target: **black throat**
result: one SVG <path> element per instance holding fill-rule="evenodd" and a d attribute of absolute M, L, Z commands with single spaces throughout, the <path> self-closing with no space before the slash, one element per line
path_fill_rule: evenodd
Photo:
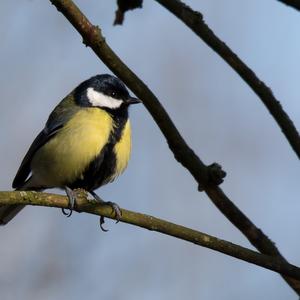
<path fill-rule="evenodd" d="M 128 119 L 128 108 L 126 107 L 121 107 L 118 109 L 114 109 L 114 110 L 106 108 L 102 108 L 110 114 L 113 120 L 114 126 L 113 124 L 114 127 L 110 135 L 109 142 L 109 144 L 115 145 L 120 139 L 125 125 Z"/>

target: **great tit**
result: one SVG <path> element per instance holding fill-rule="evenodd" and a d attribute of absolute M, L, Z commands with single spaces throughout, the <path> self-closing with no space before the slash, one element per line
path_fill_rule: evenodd
<path fill-rule="evenodd" d="M 33 142 L 24 158 L 11 186 L 17 190 L 32 190 L 39 191 L 50 188 L 61 188 L 65 190 L 69 199 L 70 212 L 72 212 L 76 198 L 75 189 L 83 189 L 90 193 L 95 199 L 101 201 L 94 190 L 112 181 L 125 170 L 130 156 L 131 148 L 131 131 L 128 110 L 129 105 L 141 102 L 137 98 L 131 97 L 123 82 L 114 76 L 105 74 L 92 77 L 79 85 L 57 105 L 50 115 L 43 130 L 38 135 Z M 5 226 L 24 206 L 22 205 L 0 206 L 0 224 Z M 116 204 L 110 202 L 118 217 L 120 217 L 120 210 Z M 101 223 L 105 222 L 102 217 Z"/>

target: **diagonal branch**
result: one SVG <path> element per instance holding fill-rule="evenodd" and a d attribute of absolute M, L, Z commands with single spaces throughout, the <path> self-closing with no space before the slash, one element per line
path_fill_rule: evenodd
<path fill-rule="evenodd" d="M 275 97 L 269 87 L 262 81 L 258 77 L 223 41 L 219 39 L 203 20 L 203 16 L 200 12 L 192 10 L 191 8 L 179 0 L 155 0 L 158 2 L 177 17 L 186 25 L 210 47 L 226 61 L 244 80 L 248 84 L 261 100 L 275 120 L 298 157 L 300 159 L 300 137 L 298 131 L 286 112 L 283 109 L 279 101 Z M 287 2 L 297 2 L 295 1 L 284 1 Z"/>
<path fill-rule="evenodd" d="M 122 209 L 122 215 L 120 221 L 126 223 L 141 227 L 149 230 L 158 232 L 184 240 L 222 253 L 276 272 L 287 275 L 300 280 L 300 268 L 282 261 L 281 259 L 259 253 L 232 243 L 198 231 L 144 214 Z M 67 197 L 60 195 L 36 192 L 22 191 L 6 192 L 0 191 L 0 205 L 13 205 L 17 204 L 64 208 L 68 208 L 69 203 Z M 78 196 L 76 200 L 76 211 L 83 212 L 115 219 L 110 206 L 104 206 L 87 200 L 87 193 L 81 190 L 77 192 Z"/>
<path fill-rule="evenodd" d="M 50 0 L 56 7 L 65 16 L 81 35 L 85 44 L 93 49 L 95 53 L 111 70 L 114 73 L 123 80 L 128 87 L 141 99 L 164 135 L 177 161 L 181 163 L 192 175 L 198 184 L 202 186 L 207 194 L 214 203 L 221 211 L 247 238 L 251 243 L 255 247 L 265 254 L 276 256 L 284 262 L 286 262 L 272 241 L 243 214 L 223 192 L 221 189 L 213 185 L 209 184 L 209 170 L 191 148 L 187 145 L 163 107 L 156 97 L 152 92 L 119 58 L 106 43 L 99 27 L 94 26 L 71 0 Z M 300 295 L 300 282 L 284 275 L 284 278 L 293 289 Z"/>
<path fill-rule="evenodd" d="M 298 0 L 277 0 L 289 6 L 293 7 L 298 10 L 300 10 L 300 1 Z"/>

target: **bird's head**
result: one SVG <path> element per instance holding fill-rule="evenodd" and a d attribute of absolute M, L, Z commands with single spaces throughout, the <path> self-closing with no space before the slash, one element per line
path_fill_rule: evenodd
<path fill-rule="evenodd" d="M 94 76 L 87 80 L 83 82 L 75 89 L 74 94 L 75 100 L 78 105 L 85 107 L 97 107 L 110 110 L 112 111 L 122 109 L 126 109 L 129 105 L 138 103 L 142 102 L 140 100 L 134 97 L 130 96 L 129 92 L 124 84 L 121 80 L 114 76 L 105 74 Z"/>

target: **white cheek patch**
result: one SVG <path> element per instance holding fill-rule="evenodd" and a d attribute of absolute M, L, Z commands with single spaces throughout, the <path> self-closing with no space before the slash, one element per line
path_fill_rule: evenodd
<path fill-rule="evenodd" d="M 109 96 L 103 94 L 97 91 L 90 87 L 90 88 L 87 89 L 87 95 L 88 99 L 92 106 L 104 107 L 106 108 L 115 109 L 120 107 L 123 102 L 122 100 L 115 99 Z"/>

